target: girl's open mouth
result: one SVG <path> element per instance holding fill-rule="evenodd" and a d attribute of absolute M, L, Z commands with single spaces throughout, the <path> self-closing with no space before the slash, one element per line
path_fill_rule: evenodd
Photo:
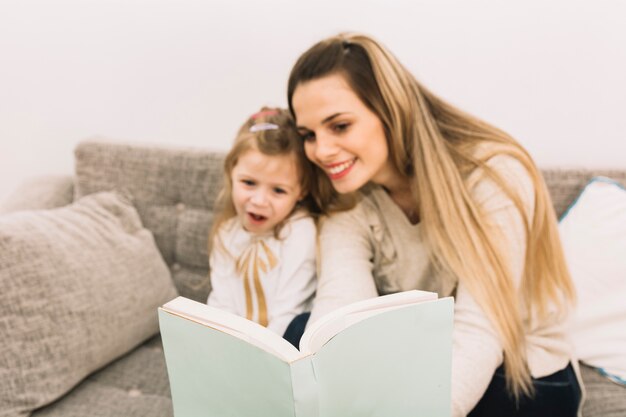
<path fill-rule="evenodd" d="M 260 215 L 254 213 L 248 212 L 248 216 L 250 217 L 253 222 L 258 223 L 262 222 L 268 219 L 267 218 L 267 217 Z"/>

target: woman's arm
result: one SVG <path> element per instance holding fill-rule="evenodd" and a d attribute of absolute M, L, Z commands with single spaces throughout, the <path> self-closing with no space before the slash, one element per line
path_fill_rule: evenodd
<path fill-rule="evenodd" d="M 319 240 L 319 263 L 317 292 L 309 323 L 313 323 L 325 314 L 338 308 L 356 301 L 378 296 L 372 272 L 373 268 L 373 254 L 369 236 L 369 227 L 365 222 L 365 217 L 361 205 L 357 205 L 354 209 L 332 215 L 322 221 Z"/>
<path fill-rule="evenodd" d="M 491 380 L 495 371 L 503 361 L 503 348 L 496 329 L 467 289 L 461 277 L 456 294 L 453 342 L 452 385 L 452 416 L 458 417 L 467 415 L 481 399 Z M 517 286 L 520 284 L 525 262 L 526 242 L 525 228 L 521 214 L 513 202 L 492 179 L 486 176 L 471 190 L 475 200 L 485 213 L 488 223 L 499 231 L 502 237 L 505 251 L 511 272 Z M 497 156 L 488 161 L 488 165 L 498 173 L 521 199 L 525 207 L 529 221 L 532 221 L 532 214 L 534 207 L 534 188 L 531 178 L 521 163 L 508 156 Z"/>

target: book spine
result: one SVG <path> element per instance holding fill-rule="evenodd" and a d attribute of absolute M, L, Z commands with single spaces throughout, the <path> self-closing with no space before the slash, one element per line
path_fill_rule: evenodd
<path fill-rule="evenodd" d="M 295 417 L 319 417 L 319 407 L 318 388 L 313 361 L 313 356 L 308 356 L 291 363 L 292 384 L 294 401 Z"/>

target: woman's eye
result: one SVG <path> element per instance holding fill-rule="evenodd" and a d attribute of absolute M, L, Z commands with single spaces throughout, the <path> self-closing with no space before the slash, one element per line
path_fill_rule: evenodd
<path fill-rule="evenodd" d="M 313 132 L 301 132 L 300 135 L 303 141 L 310 141 L 314 140 L 315 136 Z"/>
<path fill-rule="evenodd" d="M 336 133 L 341 133 L 347 130 L 349 126 L 349 124 L 347 123 L 337 123 L 332 126 L 333 131 L 338 132 Z"/>

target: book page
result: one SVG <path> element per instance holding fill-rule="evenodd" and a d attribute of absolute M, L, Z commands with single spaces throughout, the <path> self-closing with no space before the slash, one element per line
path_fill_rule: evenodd
<path fill-rule="evenodd" d="M 303 356 L 295 347 L 278 335 L 257 323 L 231 313 L 182 297 L 178 297 L 162 306 L 162 310 L 231 335 L 247 342 L 278 357 L 287 362 L 292 362 Z"/>
<path fill-rule="evenodd" d="M 308 355 L 318 351 L 324 345 L 336 335 L 345 329 L 357 323 L 375 315 L 388 311 L 393 310 L 413 304 L 438 299 L 437 293 L 417 290 L 411 290 L 368 299 L 345 306 L 325 315 L 306 329 L 300 342 L 300 349 L 303 355 Z"/>

